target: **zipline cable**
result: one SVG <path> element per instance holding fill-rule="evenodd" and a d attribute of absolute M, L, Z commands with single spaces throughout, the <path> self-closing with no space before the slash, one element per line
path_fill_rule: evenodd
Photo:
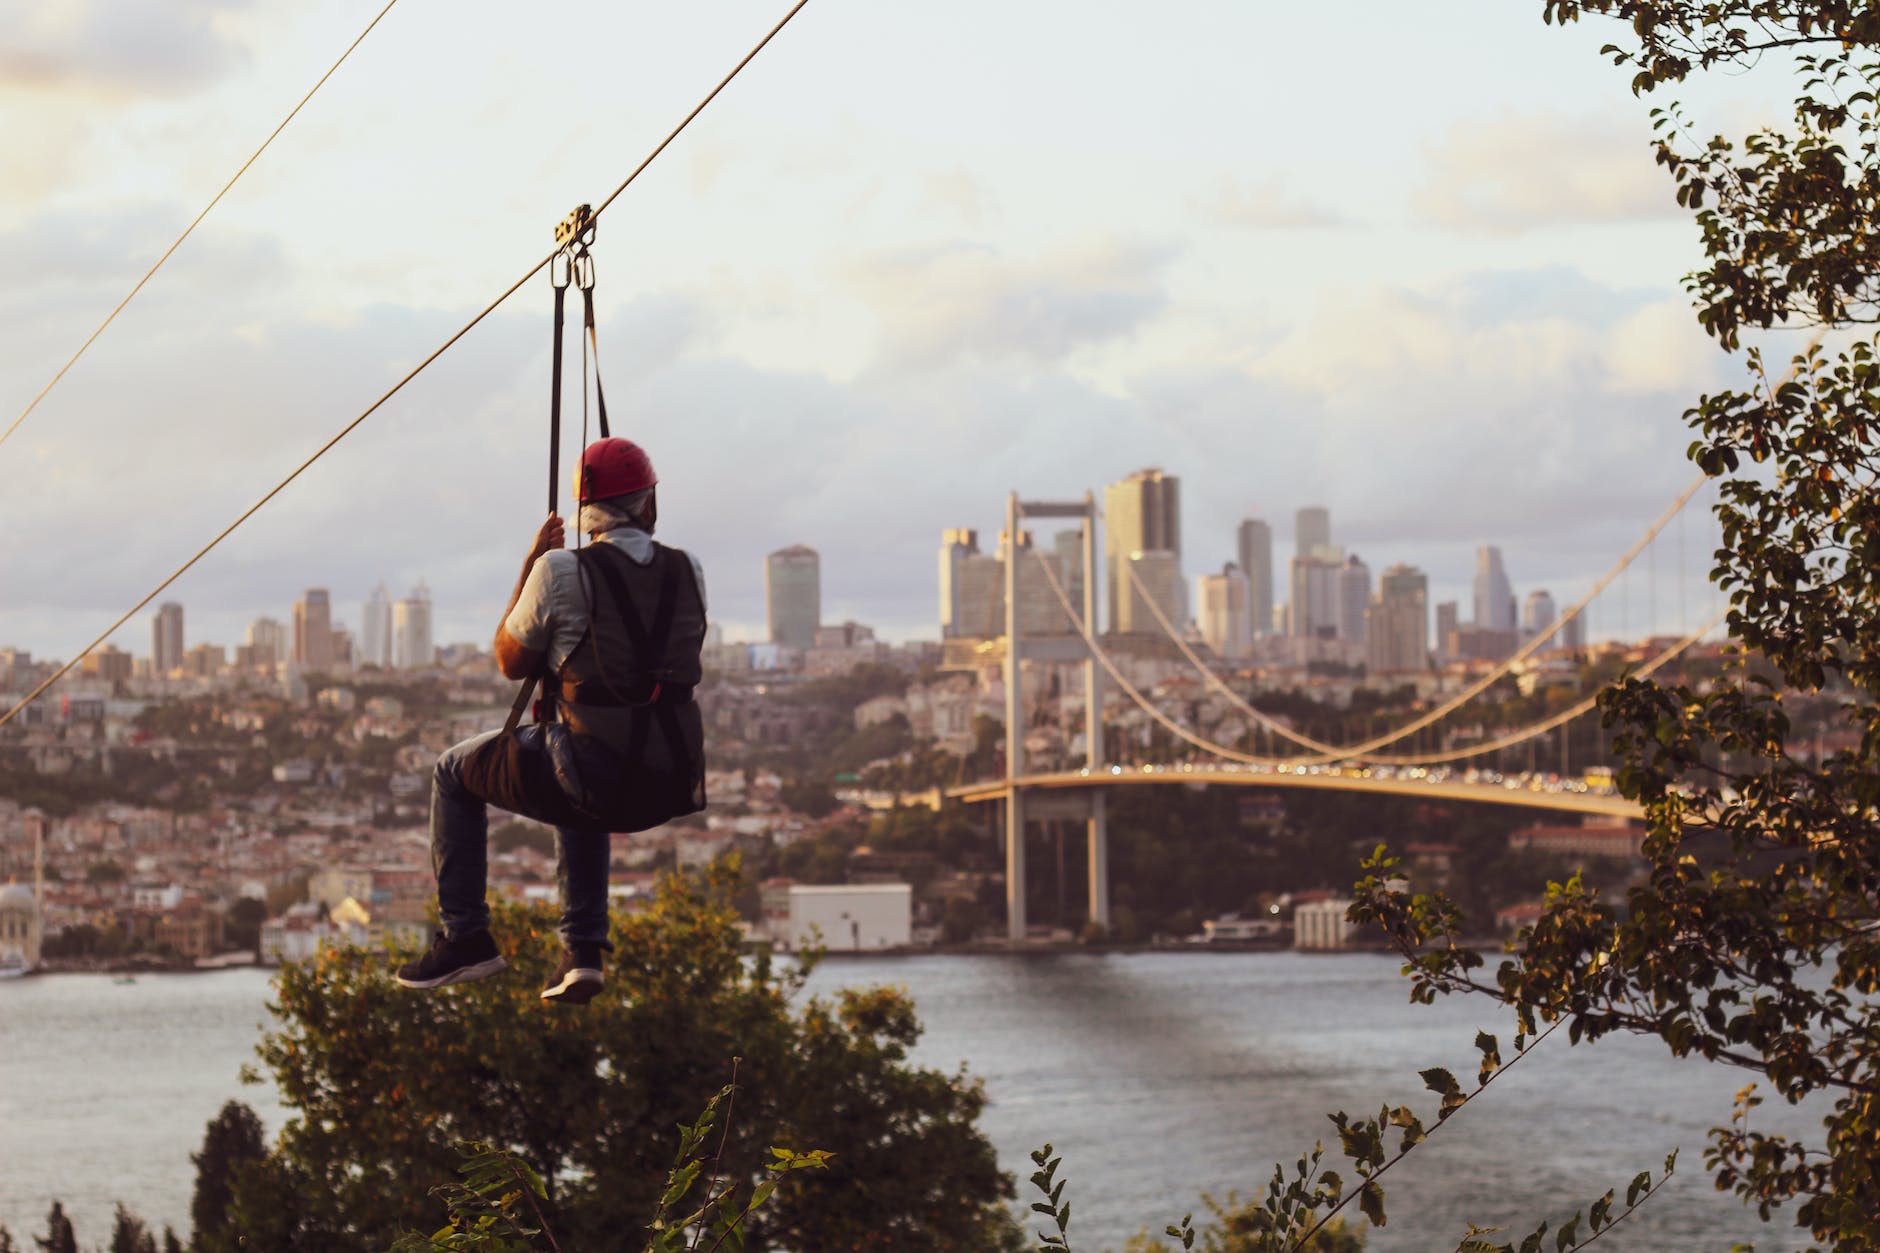
<path fill-rule="evenodd" d="M 4 444 L 121 312 L 177 250 L 247 171 L 396 4 L 398 0 L 389 0 L 385 5 L 230 178 L 46 384 L 0 436 L 0 445 Z"/>
<path fill-rule="evenodd" d="M 206 544 L 23 699 L 0 716 L 2 728 L 106 640 L 368 418 L 552 262 L 561 251 L 559 247 L 540 260 L 443 343 Z M 798 0 L 594 211 L 595 218 L 616 200 L 681 133 L 810 1 Z"/>

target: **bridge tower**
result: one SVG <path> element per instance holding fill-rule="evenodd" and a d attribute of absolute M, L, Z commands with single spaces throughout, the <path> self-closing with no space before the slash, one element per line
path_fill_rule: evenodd
<path fill-rule="evenodd" d="M 1028 518 L 1074 518 L 1080 521 L 1083 603 L 1079 611 L 1089 637 L 1096 636 L 1097 572 L 1096 506 L 1093 493 L 1086 492 L 1081 502 L 1023 502 L 1014 491 L 1008 498 L 1006 559 L 1004 571 L 1005 643 L 1003 682 L 1005 699 L 1006 833 L 1006 886 L 1009 940 L 1022 943 L 1027 936 L 1025 866 L 1027 799 L 1018 781 L 1025 774 L 1024 737 L 1023 660 L 1082 661 L 1084 673 L 1086 761 L 1094 786 L 1051 795 L 1050 808 L 1035 815 L 1042 820 L 1083 817 L 1087 832 L 1089 917 L 1106 928 L 1111 923 L 1107 855 L 1107 816 L 1104 790 L 1094 784 L 1103 762 L 1102 681 L 1095 656 L 1086 640 L 1075 636 L 1027 640 L 1022 633 L 1019 602 L 1022 527 Z"/>

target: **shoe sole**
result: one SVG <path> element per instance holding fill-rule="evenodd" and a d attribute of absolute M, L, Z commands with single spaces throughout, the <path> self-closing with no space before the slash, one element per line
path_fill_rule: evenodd
<path fill-rule="evenodd" d="M 418 989 L 429 989 L 478 980 L 494 974 L 506 968 L 508 962 L 500 955 L 481 962 L 462 967 L 435 978 L 427 980 L 411 979 L 401 974 L 394 975 L 396 982 L 404 987 Z"/>
<path fill-rule="evenodd" d="M 585 1004 L 604 988 L 604 976 L 600 970 L 591 968 L 575 968 L 566 973 L 560 982 L 543 990 L 539 997 L 544 1001 L 577 1004 Z"/>

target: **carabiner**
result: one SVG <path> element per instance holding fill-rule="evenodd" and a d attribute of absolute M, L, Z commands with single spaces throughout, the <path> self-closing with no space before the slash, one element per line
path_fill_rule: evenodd
<path fill-rule="evenodd" d="M 593 256 L 585 247 L 581 247 L 572 257 L 570 265 L 575 285 L 584 292 L 593 290 L 595 283 L 595 265 Z"/>
<path fill-rule="evenodd" d="M 573 267 L 572 259 L 567 249 L 560 250 L 551 258 L 549 266 L 552 286 L 556 289 L 565 289 L 570 286 Z"/>

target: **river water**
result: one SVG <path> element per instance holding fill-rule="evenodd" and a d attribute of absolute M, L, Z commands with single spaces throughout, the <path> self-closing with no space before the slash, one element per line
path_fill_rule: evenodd
<path fill-rule="evenodd" d="M 1472 1074 L 1476 1028 L 1509 1034 L 1487 1003 L 1451 999 L 1432 1007 L 1409 1006 L 1395 960 L 1374 954 L 1180 953 L 1045 956 L 964 955 L 830 960 L 813 976 L 812 992 L 848 984 L 899 983 L 913 995 L 926 1028 L 917 1060 L 951 1070 L 963 1063 L 985 1081 L 992 1101 L 982 1124 L 1022 1188 L 1030 1150 L 1049 1140 L 1063 1158 L 1076 1249 L 1118 1249 L 1130 1234 L 1200 1209 L 1200 1192 L 1260 1191 L 1277 1161 L 1291 1162 L 1318 1137 L 1335 1146 L 1328 1111 L 1374 1112 L 1384 1101 L 1431 1108 L 1416 1071 L 1436 1064 Z M 115 1202 L 187 1236 L 192 1162 L 206 1123 L 230 1097 L 249 1102 L 272 1130 L 286 1117 L 269 1088 L 239 1084 L 266 1016 L 267 973 L 255 970 L 140 977 L 131 985 L 92 975 L 47 975 L 0 984 L 0 1220 L 18 1240 L 40 1232 L 50 1199 L 62 1199 L 86 1248 L 106 1241 Z M 1753 1239 L 1762 1253 L 1805 1244 L 1712 1190 L 1701 1163 L 1706 1128 L 1725 1119 L 1742 1072 L 1671 1061 L 1656 1042 L 1627 1039 L 1569 1048 L 1562 1033 L 1535 1051 L 1388 1175 L 1390 1225 L 1370 1235 L 1372 1253 L 1452 1249 L 1466 1222 L 1526 1228 L 1587 1202 L 1681 1148 L 1679 1177 L 1600 1245 L 1604 1250 L 1720 1250 Z M 1774 1108 L 1763 1125 L 1806 1133 L 1811 1118 Z"/>

